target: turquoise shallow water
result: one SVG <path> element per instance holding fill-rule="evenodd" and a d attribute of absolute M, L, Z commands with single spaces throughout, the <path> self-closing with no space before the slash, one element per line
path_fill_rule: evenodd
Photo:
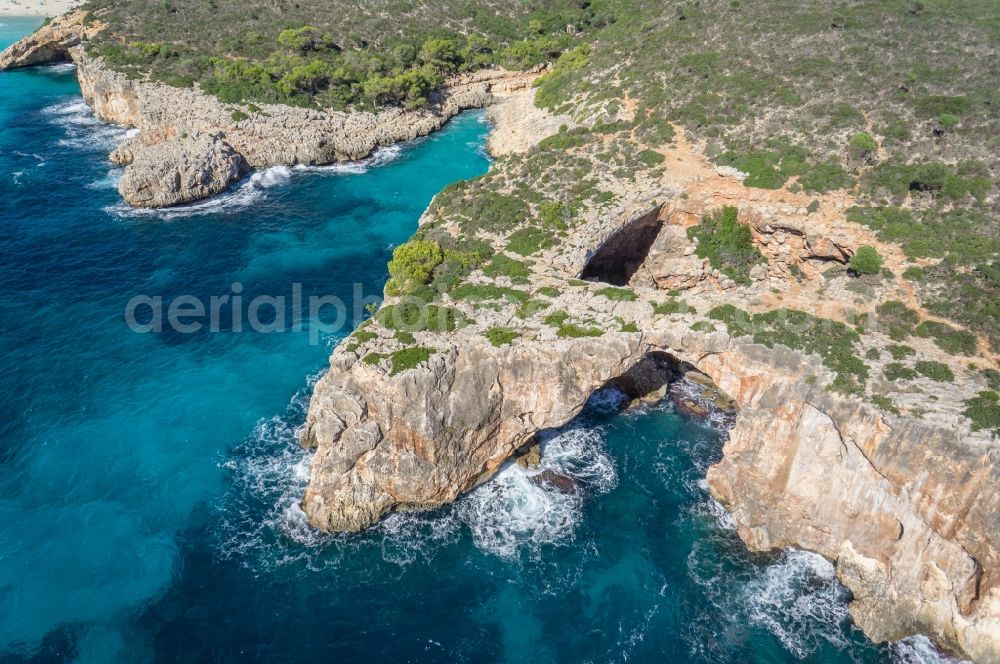
<path fill-rule="evenodd" d="M 749 556 L 699 481 L 721 450 L 721 433 L 678 416 L 666 405 L 620 416 L 609 405 L 615 395 L 602 394 L 577 421 L 546 439 L 545 464 L 576 478 L 585 489 L 580 498 L 538 488 L 516 466 L 451 507 L 428 514 L 396 515 L 362 536 L 322 536 L 306 528 L 297 507 L 309 458 L 295 443 L 311 384 L 323 369 L 336 333 L 312 345 L 307 333 L 260 334 L 223 325 L 221 332 L 136 334 L 123 321 L 124 304 L 134 295 L 225 295 L 239 281 L 247 299 L 257 294 L 289 295 L 294 282 L 307 294 L 350 296 L 355 282 L 368 294 L 379 293 L 392 245 L 407 239 L 432 195 L 448 182 L 484 173 L 489 164 L 481 148 L 487 128 L 479 114 L 465 114 L 433 137 L 381 153 L 367 165 L 303 171 L 275 169 L 253 177 L 216 201 L 186 210 L 152 214 L 125 211 L 114 190 L 117 174 L 105 154 L 125 132 L 93 121 L 79 95 L 71 66 L 0 74 L 0 541 L 0 660 L 5 661 L 529 661 L 864 662 L 919 661 L 931 655 L 921 640 L 885 647 L 870 645 L 846 618 L 846 592 L 834 581 L 830 564 L 809 553 Z M 0 46 L 31 30 L 37 20 L 0 18 Z"/>

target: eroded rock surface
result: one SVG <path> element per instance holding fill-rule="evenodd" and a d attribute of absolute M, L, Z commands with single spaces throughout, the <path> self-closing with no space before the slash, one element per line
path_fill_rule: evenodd
<path fill-rule="evenodd" d="M 241 176 L 245 169 L 244 159 L 218 135 L 199 134 L 191 137 L 173 137 L 154 144 L 133 157 L 119 184 L 119 192 L 130 206 L 148 208 L 165 207 L 202 199 L 219 193 Z"/>
<path fill-rule="evenodd" d="M 121 192 L 130 206 L 159 207 L 179 204 L 210 196 L 224 190 L 233 179 L 228 151 L 234 151 L 240 163 L 256 170 L 279 165 L 318 165 L 365 158 L 381 147 L 423 136 L 441 128 L 449 119 L 465 109 L 478 108 L 528 92 L 531 82 L 545 70 L 540 68 L 527 72 L 511 72 L 499 69 L 477 71 L 452 78 L 431 99 L 431 105 L 413 111 L 390 107 L 377 113 L 362 112 L 349 113 L 275 105 L 225 104 L 195 89 L 183 89 L 133 79 L 107 68 L 99 58 L 89 57 L 82 43 L 102 26 L 83 26 L 83 10 L 65 15 L 0 54 L 0 69 L 71 59 L 77 66 L 77 75 L 84 98 L 100 119 L 139 130 L 111 154 L 112 161 L 126 167 Z M 205 135 L 215 136 L 229 148 L 206 151 Z M 180 174 L 178 186 L 174 187 L 170 173 Z"/>
<path fill-rule="evenodd" d="M 532 270 L 528 298 L 550 287 L 549 303 L 536 315 L 520 313 L 516 303 L 497 300 L 484 307 L 443 295 L 442 305 L 457 308 L 474 323 L 451 333 L 416 332 L 414 343 L 434 350 L 428 362 L 393 376 L 388 356 L 401 346 L 392 332 L 372 322 L 365 342 L 344 341 L 331 356 L 331 371 L 316 384 L 302 442 L 317 449 L 302 506 L 312 524 L 324 530 L 358 530 L 393 510 L 428 509 L 451 501 L 484 481 L 541 429 L 563 425 L 580 411 L 590 393 L 602 385 L 630 385 L 629 369 L 652 355 L 666 354 L 711 380 L 690 404 L 700 410 L 708 397 L 739 411 L 721 462 L 708 473 L 710 490 L 734 515 L 742 539 L 755 551 L 797 546 L 818 552 L 835 562 L 841 581 L 856 594 L 850 609 L 858 625 L 877 642 L 919 633 L 981 662 L 1000 661 L 1000 523 L 998 447 L 988 433 L 971 431 L 961 401 L 980 390 L 974 370 L 955 366 L 956 380 L 934 400 L 920 399 L 921 409 L 885 410 L 859 394 L 851 396 L 830 391 L 835 374 L 819 357 L 778 345 L 762 346 L 749 337 L 731 337 L 725 324 L 707 314 L 721 303 L 756 311 L 788 306 L 838 320 L 865 301 L 853 290 L 842 264 L 861 244 L 876 244 L 890 262 L 898 251 L 842 217 L 850 202 L 838 194 L 824 197 L 818 210 L 794 192 L 749 190 L 696 157 L 682 140 L 664 152 L 671 167 L 660 177 L 618 185 L 610 176 L 600 184 L 615 193 L 615 202 L 576 221 L 559 243 L 525 260 Z M 765 260 L 755 267 L 748 284 L 733 284 L 698 256 L 685 230 L 722 205 L 736 205 Z M 582 325 L 599 326 L 599 338 L 564 338 L 544 317 L 557 309 Z M 513 326 L 520 334 L 510 345 L 494 348 L 482 334 L 492 326 Z M 624 246 L 627 228 L 656 230 L 644 255 Z M 872 304 L 899 296 L 901 286 L 888 280 L 868 296 Z M 872 331 L 861 341 L 883 359 L 891 339 Z M 626 279 L 636 299 L 606 297 L 608 282 Z M 932 344 L 913 338 L 921 356 L 943 362 L 949 359 Z M 443 219 L 430 210 L 421 222 L 440 228 Z M 657 303 L 681 297 L 684 305 L 657 311 Z M 873 382 L 888 359 L 869 360 Z M 578 281 L 594 257 L 593 283 Z M 649 385 L 648 399 L 665 396 L 662 386 Z M 475 273 L 473 283 L 495 283 Z M 498 286 L 520 288 L 500 278 Z"/>
<path fill-rule="evenodd" d="M 36 32 L 13 44 L 0 54 L 0 71 L 70 60 L 70 49 L 102 29 L 100 23 L 83 24 L 87 13 L 83 10 L 76 10 L 55 18 L 40 28 Z"/>

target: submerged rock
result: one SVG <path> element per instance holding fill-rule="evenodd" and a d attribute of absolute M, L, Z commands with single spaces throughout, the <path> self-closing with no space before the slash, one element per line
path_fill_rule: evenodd
<path fill-rule="evenodd" d="M 548 485 L 560 492 L 569 494 L 579 492 L 579 486 L 575 479 L 548 469 L 538 474 L 531 477 L 531 481 L 538 486 Z"/>

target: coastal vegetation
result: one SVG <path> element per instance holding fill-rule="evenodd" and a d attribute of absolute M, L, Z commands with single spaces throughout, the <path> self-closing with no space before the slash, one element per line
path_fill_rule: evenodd
<path fill-rule="evenodd" d="M 519 0 L 451 1 L 438 7 L 410 1 L 376 2 L 363 6 L 303 0 L 292 3 L 256 3 L 249 7 L 233 0 L 138 0 L 126 3 L 118 0 L 90 0 L 86 6 L 91 18 L 109 26 L 89 48 L 109 64 L 137 78 L 147 78 L 179 87 L 197 86 L 229 103 L 252 102 L 341 109 L 397 105 L 413 108 L 426 104 L 431 93 L 450 75 L 496 65 L 520 70 L 554 60 L 562 53 L 581 45 L 584 35 L 616 18 L 603 4 L 552 0 L 530 4 Z"/>
<path fill-rule="evenodd" d="M 697 241 L 697 255 L 702 258 L 707 258 L 713 267 L 738 283 L 746 284 L 750 283 L 750 268 L 765 259 L 754 245 L 749 225 L 739 221 L 737 207 L 727 206 L 711 215 L 705 216 L 699 224 L 688 229 L 688 236 Z"/>

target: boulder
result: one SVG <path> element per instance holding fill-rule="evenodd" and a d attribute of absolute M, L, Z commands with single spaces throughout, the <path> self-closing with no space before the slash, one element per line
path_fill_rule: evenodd
<path fill-rule="evenodd" d="M 579 486 L 575 479 L 548 469 L 538 474 L 531 477 L 532 482 L 539 486 L 549 486 L 560 492 L 569 494 L 578 492 Z"/>
<path fill-rule="evenodd" d="M 222 191 L 246 171 L 243 157 L 217 134 L 199 134 L 194 136 L 173 137 L 153 145 L 135 155 L 131 164 L 127 166 L 119 185 L 119 191 L 127 203 L 134 207 L 156 208 L 177 205 L 212 196 Z"/>

